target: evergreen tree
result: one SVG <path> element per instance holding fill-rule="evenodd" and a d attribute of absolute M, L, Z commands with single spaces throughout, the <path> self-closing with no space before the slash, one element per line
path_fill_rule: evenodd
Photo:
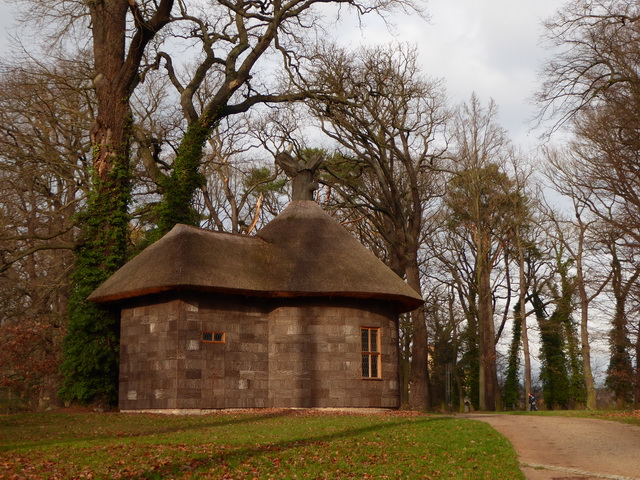
<path fill-rule="evenodd" d="M 520 360 L 519 353 L 521 345 L 522 321 L 521 323 L 520 312 L 521 307 L 519 301 L 514 307 L 513 330 L 513 335 L 511 345 L 509 351 L 507 371 L 505 382 L 503 395 L 505 408 L 517 409 L 519 394 L 519 380 L 518 375 L 520 364 Z"/>
<path fill-rule="evenodd" d="M 638 278 L 640 270 L 636 269 L 625 285 L 622 264 L 614 243 L 609 247 L 612 254 L 612 284 L 615 301 L 615 311 L 609 336 L 610 358 L 605 385 L 614 393 L 618 407 L 624 408 L 625 404 L 633 400 L 634 374 L 630 355 L 631 343 L 628 336 L 626 302 L 628 291 Z"/>
<path fill-rule="evenodd" d="M 543 397 L 547 408 L 552 409 L 558 406 L 565 409 L 568 407 L 568 394 L 567 385 L 569 385 L 565 353 L 565 344 L 562 326 L 558 309 L 548 319 L 542 301 L 537 291 L 532 293 L 531 299 L 541 334 L 541 378 L 543 386 Z"/>
<path fill-rule="evenodd" d="M 557 263 L 557 272 L 560 277 L 560 292 L 554 292 L 555 309 L 554 313 L 562 331 L 566 346 L 566 363 L 569 382 L 566 387 L 567 391 L 568 408 L 573 408 L 577 405 L 586 404 L 586 389 L 582 364 L 577 324 L 572 315 L 574 308 L 573 298 L 575 290 L 575 279 L 570 275 L 569 271 L 573 264 L 572 260 L 563 260 L 558 256 Z"/>

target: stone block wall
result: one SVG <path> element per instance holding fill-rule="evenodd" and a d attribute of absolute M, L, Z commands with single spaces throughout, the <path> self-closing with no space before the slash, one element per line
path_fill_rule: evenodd
<path fill-rule="evenodd" d="M 399 407 L 397 327 L 397 316 L 391 307 L 380 302 L 349 300 L 312 299 L 292 301 L 273 310 L 269 319 L 269 407 Z M 380 327 L 382 358 L 382 370 L 381 379 L 361 379 L 361 327 Z"/>
<path fill-rule="evenodd" d="M 122 309 L 120 406 L 121 410 L 293 407 L 381 407 L 394 408 L 399 406 L 397 314 L 392 304 L 376 301 L 319 298 L 268 300 L 236 296 L 183 294 L 179 297 L 141 301 Z M 360 327 L 380 327 L 382 356 L 381 379 L 361 379 L 361 336 Z M 202 331 L 225 333 L 224 343 L 202 342 Z"/>
<path fill-rule="evenodd" d="M 163 302 L 140 302 L 136 305 L 122 309 L 121 318 L 120 374 L 119 407 L 124 410 L 133 409 L 166 409 L 177 408 L 176 391 L 178 387 L 178 374 L 179 348 L 177 335 L 179 320 L 183 309 L 181 300 L 174 299 Z"/>
<path fill-rule="evenodd" d="M 259 303 L 243 297 L 219 297 L 200 301 L 199 315 L 203 331 L 220 332 L 225 334 L 225 344 L 201 343 L 203 388 L 201 408 L 262 408 L 267 406 L 266 401 L 268 385 L 267 378 L 267 322 L 265 308 Z"/>

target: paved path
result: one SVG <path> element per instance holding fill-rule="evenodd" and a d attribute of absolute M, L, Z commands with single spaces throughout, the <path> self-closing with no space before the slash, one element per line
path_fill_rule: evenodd
<path fill-rule="evenodd" d="M 640 427 L 617 422 L 576 418 L 527 415 L 472 414 L 464 416 L 487 422 L 508 439 L 518 453 L 521 469 L 528 480 L 570 480 L 587 479 L 640 480 Z"/>

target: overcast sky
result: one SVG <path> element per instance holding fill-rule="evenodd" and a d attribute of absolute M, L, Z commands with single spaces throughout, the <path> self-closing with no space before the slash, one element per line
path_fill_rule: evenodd
<path fill-rule="evenodd" d="M 0 40 L 0 53 L 4 55 L 6 51 L 6 36 L 13 22 L 13 18 L 11 14 L 11 7 L 4 0 L 0 0 L 0 28 L 2 31 L 2 37 Z"/>
<path fill-rule="evenodd" d="M 564 4 L 566 0 L 429 0 L 426 5 L 431 18 L 428 23 L 414 16 L 398 19 L 395 34 L 397 39 L 418 44 L 424 71 L 428 75 L 444 79 L 450 99 L 455 103 L 468 100 L 474 91 L 485 106 L 492 97 L 499 107 L 501 125 L 508 129 L 514 142 L 525 147 L 535 144 L 539 132 L 527 133 L 532 125 L 527 121 L 537 112 L 530 99 L 537 86 L 539 69 L 550 52 L 541 45 L 542 21 L 552 15 Z M 392 39 L 391 34 L 382 33 L 385 29 L 375 22 L 368 22 L 363 32 L 353 33 L 352 42 L 382 42 Z"/>
<path fill-rule="evenodd" d="M 537 73 L 548 52 L 540 46 L 541 22 L 561 7 L 565 0 L 427 0 L 427 10 L 432 19 L 428 23 L 414 15 L 398 17 L 395 21 L 395 31 L 390 34 L 381 22 L 370 19 L 366 21 L 364 29 L 343 32 L 340 39 L 355 45 L 362 42 L 386 42 L 393 38 L 418 44 L 425 74 L 444 79 L 452 103 L 468 100 L 472 92 L 476 92 L 484 105 L 492 98 L 499 105 L 501 125 L 508 129 L 514 142 L 525 147 L 535 144 L 536 133 L 528 133 L 530 126 L 527 122 L 536 112 L 529 100 L 537 85 Z M 6 0 L 0 0 L 0 27 L 5 35 L 11 31 L 12 20 Z M 7 39 L 3 38 L 0 47 L 0 54 L 6 54 Z"/>

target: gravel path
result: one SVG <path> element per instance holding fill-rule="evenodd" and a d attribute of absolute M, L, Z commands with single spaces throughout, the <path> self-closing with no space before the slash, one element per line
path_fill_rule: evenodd
<path fill-rule="evenodd" d="M 578 418 L 519 415 L 473 414 L 464 416 L 487 422 L 508 439 L 518 453 L 521 469 L 528 480 L 564 480 L 591 479 L 640 480 L 640 427 L 611 421 Z"/>

